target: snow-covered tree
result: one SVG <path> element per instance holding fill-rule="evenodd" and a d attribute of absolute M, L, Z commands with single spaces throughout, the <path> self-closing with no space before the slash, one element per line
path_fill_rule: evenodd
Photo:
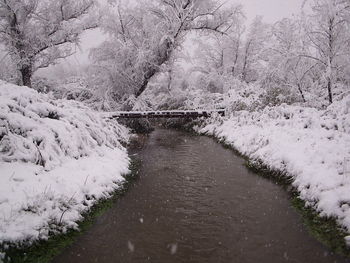
<path fill-rule="evenodd" d="M 333 89 L 339 75 L 344 72 L 344 70 L 349 63 L 348 59 L 350 54 L 350 41 L 349 22 L 346 18 L 348 14 L 349 2 L 342 0 L 314 0 L 312 4 L 312 14 L 304 23 L 305 30 L 307 35 L 307 39 L 310 45 L 309 53 L 301 55 L 317 62 L 322 69 L 323 73 L 324 82 L 327 89 L 329 103 L 333 103 Z"/>
<path fill-rule="evenodd" d="M 47 67 L 60 59 L 71 55 L 74 51 L 71 44 L 79 44 L 79 36 L 83 31 L 97 26 L 95 19 L 89 13 L 92 9 L 94 5 L 94 0 L 0 0 L 0 42 L 5 46 L 7 51 L 16 65 L 21 77 L 21 85 L 31 86 L 31 79 L 34 72 L 40 68 Z"/>
<path fill-rule="evenodd" d="M 198 47 L 196 52 L 196 56 L 199 66 L 197 70 L 204 73 L 215 72 L 219 75 L 228 74 L 228 73 L 235 77 L 240 74 L 241 55 L 243 47 L 243 34 L 245 30 L 244 24 L 245 20 L 243 12 L 239 13 L 237 11 L 235 22 L 227 33 L 223 35 L 215 35 L 208 37 L 198 41 Z"/>
<path fill-rule="evenodd" d="M 230 9 L 223 9 L 221 3 L 211 0 L 160 0 L 144 1 L 140 0 L 135 6 L 127 7 L 120 3 L 109 9 L 109 13 L 104 15 L 105 20 L 103 26 L 104 30 L 110 35 L 110 38 L 98 48 L 92 51 L 92 57 L 95 62 L 97 68 L 104 68 L 107 73 L 113 81 L 109 81 L 107 86 L 113 86 L 112 90 L 133 93 L 137 97 L 143 93 L 151 79 L 158 73 L 171 58 L 175 50 L 181 46 L 186 36 L 191 31 L 204 32 L 213 32 L 221 34 L 225 34 L 231 27 L 234 22 L 236 14 L 241 8 L 236 6 Z"/>
<path fill-rule="evenodd" d="M 240 74 L 241 72 L 239 68 L 241 50 L 243 45 L 243 35 L 245 31 L 245 25 L 244 27 L 245 20 L 243 14 L 240 20 L 238 20 L 235 26 L 230 32 L 227 38 L 226 39 L 226 44 L 228 51 L 229 55 L 228 53 L 227 56 L 232 59 L 230 64 L 232 76 L 234 77 Z"/>
<path fill-rule="evenodd" d="M 263 73 L 263 83 L 268 86 L 288 89 L 293 93 L 296 89 L 300 95 L 300 99 L 306 103 L 305 92 L 309 83 L 309 71 L 314 68 L 314 62 L 299 56 L 300 52 L 304 53 L 303 34 L 302 28 L 300 26 L 299 20 L 286 18 L 275 23 L 272 28 L 271 33 L 271 39 L 269 40 L 268 63 L 266 69 Z"/>
<path fill-rule="evenodd" d="M 252 81 L 257 79 L 261 61 L 265 60 L 264 53 L 267 41 L 269 38 L 269 25 L 263 22 L 261 16 L 257 16 L 254 20 L 250 26 L 245 40 L 243 52 L 242 73 L 242 80 L 246 82 Z"/>

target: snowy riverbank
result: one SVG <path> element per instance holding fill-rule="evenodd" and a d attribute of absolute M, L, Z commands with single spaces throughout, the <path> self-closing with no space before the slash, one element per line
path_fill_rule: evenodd
<path fill-rule="evenodd" d="M 339 224 L 343 226 L 350 232 L 350 95 L 340 102 L 336 102 L 326 110 L 318 110 L 310 108 L 283 105 L 276 107 L 266 108 L 262 111 L 258 112 L 238 111 L 225 118 L 210 119 L 203 126 L 196 128 L 199 133 L 212 135 L 224 141 L 251 159 L 261 161 L 272 169 L 284 171 L 293 177 L 293 184 L 299 192 L 301 197 L 307 204 L 315 209 L 323 216 L 336 218 Z M 350 235 L 347 241 L 350 245 Z"/>
<path fill-rule="evenodd" d="M 0 245 L 9 242 L 25 242 L 48 238 L 50 231 L 64 231 L 68 229 L 77 227 L 77 222 L 82 218 L 81 214 L 89 209 L 97 200 L 108 196 L 117 189 L 124 180 L 123 175 L 128 173 L 129 160 L 126 149 L 121 145 L 122 141 L 126 142 L 128 138 L 128 130 L 114 121 L 105 121 L 99 115 L 82 104 L 73 101 L 55 100 L 26 87 L 20 87 L 0 81 Z"/>

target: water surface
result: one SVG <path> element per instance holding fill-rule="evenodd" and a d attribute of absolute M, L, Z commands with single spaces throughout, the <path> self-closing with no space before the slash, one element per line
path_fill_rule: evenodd
<path fill-rule="evenodd" d="M 329 250 L 309 235 L 299 215 L 291 205 L 288 195 L 281 187 L 247 170 L 244 165 L 244 160 L 211 139 L 206 137 L 192 135 L 180 131 L 158 129 L 144 140 L 144 146 L 136 151 L 137 157 L 142 160 L 139 178 L 123 198 L 117 201 L 114 207 L 98 219 L 95 225 L 54 261 L 58 263 L 97 262 L 158 262 L 162 263 L 173 262 L 211 262 L 215 263 L 224 262 L 254 263 L 293 262 L 317 263 L 330 262 L 347 262 L 346 260 L 329 252 Z"/>

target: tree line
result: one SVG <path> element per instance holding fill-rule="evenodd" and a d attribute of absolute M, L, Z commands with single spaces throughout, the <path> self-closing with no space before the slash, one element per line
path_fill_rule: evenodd
<path fill-rule="evenodd" d="M 83 32 L 90 29 L 99 28 L 106 34 L 106 40 L 99 46 L 91 50 L 90 56 L 93 63 L 88 69 L 89 81 L 100 96 L 118 101 L 127 95 L 141 96 L 157 74 L 167 71 L 171 75 L 171 66 L 184 46 L 184 42 L 189 34 L 196 36 L 198 46 L 196 59 L 199 63 L 191 70 L 199 72 L 202 78 L 213 74 L 223 79 L 229 76 L 246 83 L 258 82 L 265 89 L 274 88 L 280 91 L 291 90 L 298 92 L 300 101 L 305 102 L 311 99 L 306 95 L 311 93 L 317 96 L 326 96 L 329 104 L 334 101 L 334 96 L 348 88 L 350 72 L 349 54 L 350 48 L 350 0 L 310 0 L 303 3 L 311 8 L 292 18 L 285 18 L 271 25 L 264 23 L 262 18 L 257 16 L 247 28 L 243 7 L 239 5 L 223 5 L 220 1 L 208 0 L 139 0 L 134 3 L 112 0 L 107 7 L 94 0 L 0 0 L 0 41 L 10 58 L 17 83 L 31 87 L 34 73 L 39 69 L 47 67 L 73 54 Z"/>

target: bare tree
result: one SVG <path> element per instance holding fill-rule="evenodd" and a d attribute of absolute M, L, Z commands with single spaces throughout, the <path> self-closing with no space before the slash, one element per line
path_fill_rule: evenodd
<path fill-rule="evenodd" d="M 93 0 L 57 0 L 53 1 L 49 0 L 0 0 L 0 43 L 4 44 L 13 61 L 17 64 L 17 67 L 21 75 L 21 84 L 31 87 L 31 79 L 34 72 L 40 68 L 47 67 L 55 62 L 59 59 L 69 56 L 73 53 L 72 44 L 79 44 L 79 36 L 83 31 L 97 26 L 96 21 L 88 14 L 94 4 Z"/>

